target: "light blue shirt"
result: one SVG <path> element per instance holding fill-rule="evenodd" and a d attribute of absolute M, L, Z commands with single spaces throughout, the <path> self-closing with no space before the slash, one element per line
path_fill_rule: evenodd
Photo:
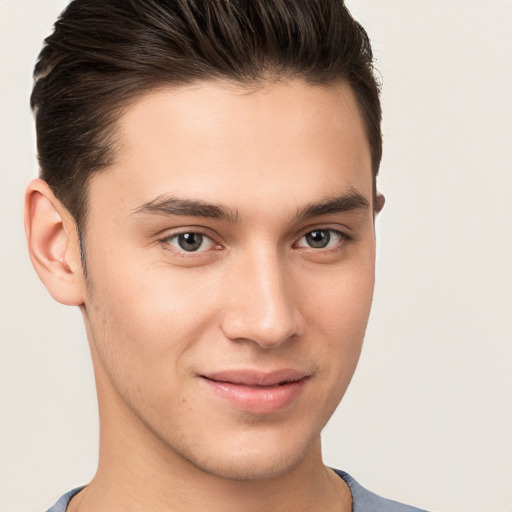
<path fill-rule="evenodd" d="M 426 511 L 383 498 L 367 490 L 363 487 L 351 476 L 343 471 L 335 470 L 338 475 L 346 482 L 351 492 L 353 504 L 352 512 L 426 512 Z M 50 508 L 47 512 L 66 512 L 67 507 L 72 497 L 78 493 L 84 487 L 79 487 L 67 493 L 60 498 L 54 506 Z"/>

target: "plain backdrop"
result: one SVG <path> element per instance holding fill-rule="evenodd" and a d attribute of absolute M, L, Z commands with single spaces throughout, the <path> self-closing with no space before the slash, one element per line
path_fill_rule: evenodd
<path fill-rule="evenodd" d="M 379 187 L 387 195 L 387 206 L 378 221 L 379 249 L 375 300 L 360 366 L 346 396 L 323 435 L 325 462 L 352 473 L 363 485 L 380 494 L 432 510 L 450 512 L 512 512 L 512 206 L 512 0 L 348 0 L 348 6 L 370 33 L 383 83 L 385 149 Z M 92 478 L 97 460 L 97 414 L 91 366 L 79 311 L 54 303 L 36 277 L 26 253 L 22 221 L 23 189 L 37 173 L 33 124 L 28 105 L 32 70 L 39 48 L 66 0 L 0 0 L 0 512 L 41 512 L 64 492 Z"/>

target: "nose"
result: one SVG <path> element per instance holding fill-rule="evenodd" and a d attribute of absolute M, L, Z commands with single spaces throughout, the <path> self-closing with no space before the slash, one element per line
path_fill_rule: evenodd
<path fill-rule="evenodd" d="M 287 270 L 287 265 L 272 251 L 261 251 L 257 253 L 253 252 L 238 263 L 230 272 L 225 291 L 226 302 L 221 321 L 221 328 L 224 334 L 231 340 L 248 340 L 255 343 L 264 349 L 273 348 L 294 337 L 302 334 L 304 323 L 300 312 L 297 293 L 294 293 L 294 285 L 291 272 Z"/>

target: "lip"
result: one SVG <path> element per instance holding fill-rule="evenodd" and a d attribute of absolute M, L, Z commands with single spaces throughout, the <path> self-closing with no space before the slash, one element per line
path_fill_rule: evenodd
<path fill-rule="evenodd" d="M 249 370 L 233 370 L 218 372 L 200 376 L 202 380 L 215 395 L 226 401 L 237 409 L 255 414 L 267 414 L 277 412 L 291 406 L 300 396 L 309 376 L 303 372 L 287 369 L 268 372 Z"/>

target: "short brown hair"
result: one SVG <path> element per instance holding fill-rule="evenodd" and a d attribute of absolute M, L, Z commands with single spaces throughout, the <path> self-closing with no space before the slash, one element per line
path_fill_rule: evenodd
<path fill-rule="evenodd" d="M 74 217 L 78 227 L 82 226 L 86 216 L 87 184 L 91 174 L 112 164 L 115 156 L 115 124 L 127 102 L 153 89 L 166 85 L 185 85 L 200 81 L 220 79 L 245 84 L 256 84 L 270 79 L 299 78 L 313 84 L 327 84 L 340 81 L 346 81 L 355 92 L 365 125 L 372 158 L 374 179 L 378 172 L 382 151 L 379 85 L 374 75 L 372 51 L 368 36 L 360 24 L 355 21 L 341 0 L 73 0 L 55 23 L 53 33 L 46 39 L 34 71 L 35 81 L 30 103 L 35 113 L 38 151 L 42 177 Z"/>

